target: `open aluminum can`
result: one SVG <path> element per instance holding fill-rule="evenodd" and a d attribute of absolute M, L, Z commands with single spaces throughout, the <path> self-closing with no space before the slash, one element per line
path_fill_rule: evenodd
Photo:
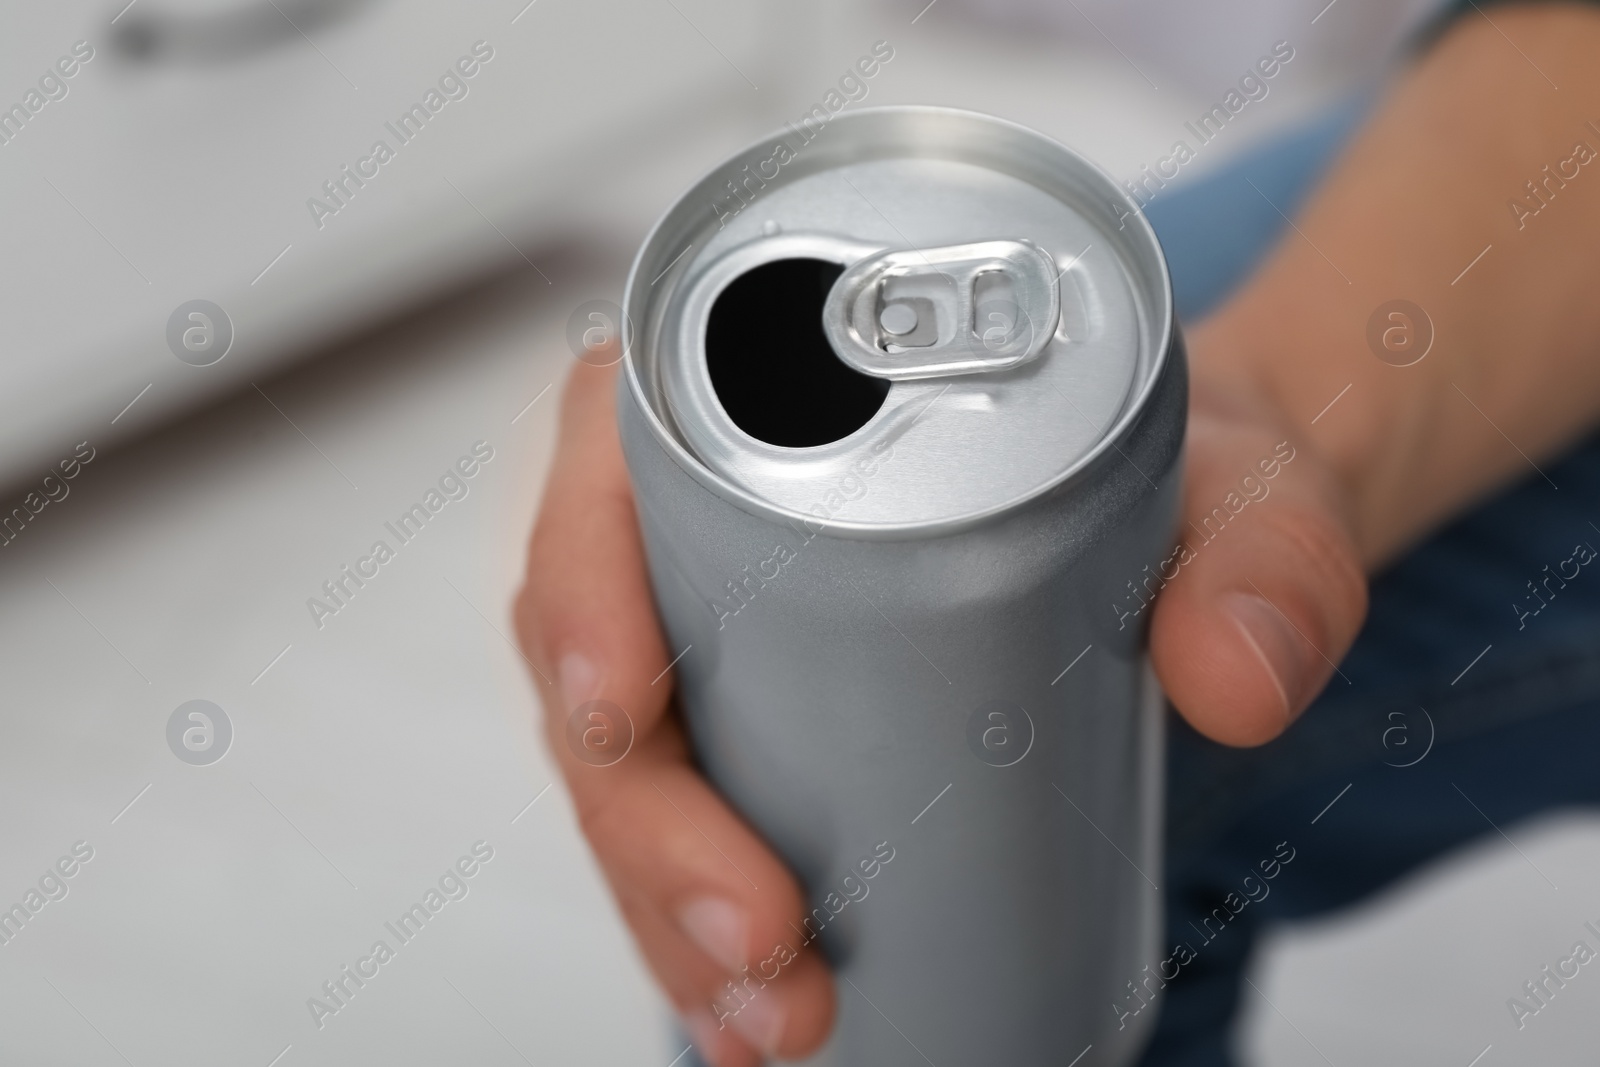
<path fill-rule="evenodd" d="M 1165 263 L 1154 233 L 1122 188 L 1078 154 L 1026 128 L 977 114 L 932 107 L 856 110 L 778 132 L 713 170 L 669 209 L 641 248 L 626 288 L 619 420 L 660 613 L 677 661 L 678 699 L 703 771 L 798 874 L 813 909 L 787 946 L 754 946 L 754 962 L 712 1007 L 719 1017 L 737 1012 L 805 944 L 820 946 L 840 977 L 838 1026 L 814 1065 L 1124 1065 L 1135 1059 L 1153 1011 L 1130 1018 L 1116 1006 L 1158 957 L 1163 702 L 1147 668 L 1141 595 L 1173 535 L 1188 384 Z"/>

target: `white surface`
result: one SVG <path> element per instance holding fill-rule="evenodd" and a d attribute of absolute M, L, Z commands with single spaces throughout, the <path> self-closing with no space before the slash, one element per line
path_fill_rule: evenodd
<path fill-rule="evenodd" d="M 1571 953 L 1578 940 L 1600 953 L 1600 940 L 1584 924 L 1600 925 L 1600 814 L 1567 812 L 1506 829 L 1510 841 L 1492 834 L 1434 864 L 1357 909 L 1271 935 L 1252 976 L 1261 993 L 1245 989 L 1241 1050 L 1249 1067 L 1455 1067 L 1536 1064 L 1546 1067 L 1592 1065 L 1600 1035 L 1600 959 L 1589 962 L 1520 1030 L 1506 1001 L 1515 996 L 1530 1004 L 1522 986 Z"/>
<path fill-rule="evenodd" d="M 642 154 L 670 168 L 677 153 L 719 151 L 719 139 L 771 122 L 759 117 L 766 102 L 737 69 L 759 67 L 771 90 L 782 82 L 783 65 L 763 50 L 786 36 L 781 5 L 737 0 L 569 0 L 381 0 L 254 57 L 199 64 L 130 62 L 113 51 L 111 21 L 125 2 L 35 4 L 10 14 L 0 44 L 0 106 L 10 107 L 79 39 L 95 49 L 62 99 L 45 105 L 0 152 L 0 228 L 8 235 L 0 288 L 6 295 L 8 360 L 0 369 L 0 475 L 43 461 L 64 442 L 63 426 L 99 425 L 151 386 L 113 432 L 138 432 L 219 391 L 237 387 L 329 334 L 390 314 L 462 276 L 531 258 L 534 244 L 582 230 L 584 218 L 617 213 L 637 188 Z M 219 304 L 234 322 L 234 348 L 221 363 L 199 369 L 178 361 L 166 345 L 167 317 L 181 304 L 198 297 Z M 406 142 L 389 129 L 479 43 L 489 58 Z M 316 218 L 307 201 L 333 202 L 322 186 L 369 155 L 380 139 L 394 152 L 334 215 Z M 188 11 L 226 11 L 266 0 L 188 0 Z M 174 0 L 143 0 L 126 18 L 175 10 Z"/>
<path fill-rule="evenodd" d="M 557 787 L 512 824 L 553 773 L 529 726 L 536 707 L 527 668 L 502 637 L 552 433 L 558 385 L 512 425 L 520 409 L 566 369 L 566 312 L 621 278 L 616 256 L 597 272 L 574 260 L 552 260 L 555 293 L 529 271 L 282 380 L 261 383 L 283 415 L 253 390 L 120 454 L 101 453 L 0 558 L 0 638 L 7 690 L 0 761 L 0 811 L 6 812 L 0 902 L 12 903 L 76 840 L 88 840 L 96 854 L 0 954 L 0 1063 L 114 1064 L 165 1064 L 266 1063 L 291 1044 L 280 1064 L 523 1063 L 482 1015 L 534 1063 L 666 1063 L 663 1018 Z M 319 632 L 304 604 L 322 582 L 388 534 L 383 530 L 479 438 L 496 448 L 463 501 L 451 503 Z M 451 903 L 319 1032 L 305 1003 L 342 964 L 354 964 L 397 917 L 479 838 L 496 849 L 462 900 Z M 231 751 L 213 766 L 186 766 L 168 750 L 163 732 L 172 709 L 197 696 L 219 703 L 236 726 Z"/>
<path fill-rule="evenodd" d="M 1176 84 L 1203 93 L 1236 76 L 1256 60 L 1262 42 L 1290 41 L 1322 78 L 1368 77 L 1380 70 L 1391 52 L 1428 17 L 1447 7 L 1449 0 L 1232 0 L 1197 3 L 1192 0 L 964 0 L 944 0 L 979 15 L 1019 25 L 1114 41 L 1130 63 L 1138 63 L 1148 79 L 1165 90 Z"/>

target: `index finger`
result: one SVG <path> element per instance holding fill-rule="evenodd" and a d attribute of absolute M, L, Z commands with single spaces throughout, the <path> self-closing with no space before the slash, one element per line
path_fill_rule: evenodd
<path fill-rule="evenodd" d="M 652 731 L 666 707 L 671 680 L 658 677 L 668 664 L 666 650 L 657 624 L 628 476 L 616 429 L 613 397 L 618 367 L 578 363 L 565 387 L 556 455 L 540 506 L 529 550 L 527 582 L 517 605 L 518 630 L 531 655 L 557 684 L 563 706 L 572 707 L 595 697 L 603 686 L 627 712 L 636 731 Z"/>

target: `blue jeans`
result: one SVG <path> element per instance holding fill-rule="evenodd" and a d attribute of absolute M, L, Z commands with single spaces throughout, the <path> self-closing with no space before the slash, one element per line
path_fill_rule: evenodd
<path fill-rule="evenodd" d="M 1246 965 L 1262 928 L 1350 905 L 1441 853 L 1537 813 L 1600 802 L 1592 755 L 1600 749 L 1600 572 L 1577 563 L 1600 538 L 1600 437 L 1595 437 L 1526 478 L 1444 529 L 1372 581 L 1370 618 L 1328 689 L 1282 738 L 1257 750 L 1234 750 L 1206 741 L 1173 716 L 1169 754 L 1165 955 L 1185 946 L 1162 970 L 1177 976 L 1150 1001 L 1159 1018 L 1143 1067 L 1223 1067 L 1234 1062 L 1229 1048 Z M 1291 216 L 1365 112 L 1356 102 L 1309 128 L 1260 149 L 1221 174 L 1157 197 L 1146 212 L 1168 251 L 1181 315 L 1193 319 L 1228 294 L 1280 235 L 1286 224 L 1265 197 Z M 1260 864 L 1292 849 L 1294 858 L 1267 883 Z"/>

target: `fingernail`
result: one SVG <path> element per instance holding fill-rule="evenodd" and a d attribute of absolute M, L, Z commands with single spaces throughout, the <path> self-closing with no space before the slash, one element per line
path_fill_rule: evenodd
<path fill-rule="evenodd" d="M 729 1020 L 740 1035 L 767 1056 L 775 1056 L 783 1034 L 786 1012 L 781 1002 L 770 987 L 756 991 L 754 995 L 737 1013 L 732 1015 Z"/>
<path fill-rule="evenodd" d="M 1263 598 L 1253 594 L 1233 593 L 1226 597 L 1223 604 L 1224 610 L 1233 620 L 1267 671 L 1277 690 L 1286 719 L 1300 712 L 1299 695 L 1305 685 L 1306 663 L 1303 640 L 1278 610 Z"/>
<path fill-rule="evenodd" d="M 567 711 L 595 697 L 600 676 L 598 669 L 590 659 L 578 652 L 567 652 L 561 658 L 558 665 L 558 683 Z"/>
<path fill-rule="evenodd" d="M 738 974 L 746 965 L 749 921 L 745 910 L 725 899 L 707 896 L 693 899 L 678 911 L 678 922 L 687 937 L 731 974 Z"/>
<path fill-rule="evenodd" d="M 682 1015 L 682 1024 L 699 1055 L 705 1062 L 715 1067 L 720 1063 L 723 1038 L 719 1024 L 709 1010 L 702 1008 Z"/>

